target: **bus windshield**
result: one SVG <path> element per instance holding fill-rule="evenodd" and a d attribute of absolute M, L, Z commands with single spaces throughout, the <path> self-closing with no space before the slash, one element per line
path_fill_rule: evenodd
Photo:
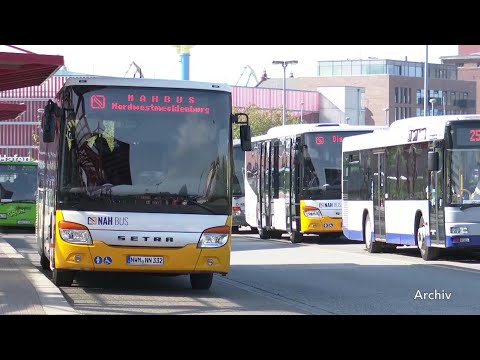
<path fill-rule="evenodd" d="M 337 199 L 341 199 L 341 178 L 342 141 L 344 137 L 362 134 L 365 132 L 327 132 L 323 133 L 309 133 L 305 134 L 305 145 L 303 149 L 304 166 L 303 167 L 303 181 L 302 192 L 305 198 L 322 200 Z"/>
<path fill-rule="evenodd" d="M 4 164 L 0 163 L 0 197 L 2 202 L 36 202 L 37 178 L 37 169 L 36 165 L 10 164 Z"/>
<path fill-rule="evenodd" d="M 232 184 L 233 196 L 244 196 L 245 192 L 244 187 L 244 179 L 243 170 L 245 161 L 244 157 L 245 155 L 243 151 L 240 146 L 235 146 L 233 149 L 234 167 L 233 182 Z"/>
<path fill-rule="evenodd" d="M 137 88 L 86 86 L 74 86 L 72 96 L 73 111 L 68 112 L 61 136 L 62 146 L 58 196 L 59 208 L 66 210 L 80 210 L 220 214 L 228 214 L 231 206 L 227 166 L 229 153 L 231 99 L 228 93 L 201 90 Z"/>
<path fill-rule="evenodd" d="M 450 173 L 447 177 L 447 192 L 449 195 L 447 201 L 447 205 L 466 204 L 476 204 L 480 207 L 480 149 L 449 149 L 447 152 L 447 162 Z"/>

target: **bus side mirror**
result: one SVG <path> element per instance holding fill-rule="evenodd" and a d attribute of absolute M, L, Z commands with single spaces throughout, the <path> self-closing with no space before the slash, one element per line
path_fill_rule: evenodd
<path fill-rule="evenodd" d="M 55 105 L 50 99 L 48 103 L 44 109 L 44 113 L 42 119 L 43 141 L 45 143 L 53 143 L 55 136 L 55 109 L 56 103 Z"/>
<path fill-rule="evenodd" d="M 439 171 L 439 153 L 434 151 L 429 151 L 428 154 L 428 171 Z"/>
<path fill-rule="evenodd" d="M 299 161 L 300 153 L 299 144 L 297 143 L 295 143 L 293 149 L 293 164 L 295 165 L 297 165 L 301 162 Z"/>
<path fill-rule="evenodd" d="M 250 126 L 245 124 L 240 126 L 240 133 L 241 149 L 244 151 L 251 151 L 251 130 Z"/>

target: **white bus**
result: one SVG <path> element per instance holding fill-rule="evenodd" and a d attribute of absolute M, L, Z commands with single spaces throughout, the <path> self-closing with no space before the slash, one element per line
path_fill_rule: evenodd
<path fill-rule="evenodd" d="M 395 121 L 389 128 L 345 139 L 343 143 L 343 180 L 342 184 L 343 202 L 344 235 L 349 239 L 364 241 L 369 252 L 392 251 L 399 245 L 418 246 L 423 260 L 432 260 L 438 258 L 441 249 L 470 248 L 480 245 L 480 115 L 448 115 L 431 117 L 417 117 Z"/>
<path fill-rule="evenodd" d="M 233 156 L 232 123 L 239 122 L 239 114 L 232 114 L 231 88 L 227 85 L 203 82 L 131 78 L 69 78 L 54 101 L 49 101 L 42 120 L 38 172 L 38 209 L 36 236 L 42 267 L 53 271 L 53 282 L 58 286 L 70 286 L 77 271 L 107 271 L 152 272 L 171 275 L 189 275 L 192 288 L 207 289 L 211 286 L 214 272 L 224 275 L 230 270 Z M 240 128 L 243 149 L 247 151 L 251 142 L 247 116 L 246 121 Z"/>
<path fill-rule="evenodd" d="M 292 244 L 301 242 L 304 234 L 342 234 L 341 203 L 341 145 L 344 138 L 369 132 L 379 128 L 374 126 L 359 126 L 328 123 L 324 124 L 299 124 L 273 127 L 264 135 L 252 138 L 252 151 L 245 153 L 245 168 L 246 172 L 245 189 L 245 214 L 247 223 L 252 227 L 257 228 L 261 238 L 281 237 L 283 233 L 289 233 Z"/>

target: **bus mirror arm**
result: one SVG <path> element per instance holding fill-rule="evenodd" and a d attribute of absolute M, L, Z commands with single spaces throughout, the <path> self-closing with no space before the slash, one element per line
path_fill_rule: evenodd
<path fill-rule="evenodd" d="M 428 171 L 439 171 L 439 153 L 434 151 L 429 151 L 428 154 L 428 160 L 427 158 L 428 164 Z"/>

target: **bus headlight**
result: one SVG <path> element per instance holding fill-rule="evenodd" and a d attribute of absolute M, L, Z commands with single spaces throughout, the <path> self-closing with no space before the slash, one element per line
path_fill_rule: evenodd
<path fill-rule="evenodd" d="M 70 243 L 77 244 L 92 244 L 92 239 L 89 231 L 87 227 L 83 225 L 76 223 L 65 221 L 60 221 L 58 226 L 60 235 L 63 240 Z"/>
<path fill-rule="evenodd" d="M 306 217 L 313 218 L 317 218 L 322 217 L 322 214 L 319 208 L 309 206 L 305 206 L 303 209 L 304 214 Z"/>
<path fill-rule="evenodd" d="M 227 243 L 230 232 L 230 228 L 227 226 L 216 227 L 207 229 L 203 232 L 199 240 L 197 247 L 200 248 L 216 248 L 224 246 Z"/>
<path fill-rule="evenodd" d="M 464 226 L 454 226 L 456 227 L 451 227 L 450 230 L 451 234 L 468 234 L 468 227 Z"/>

